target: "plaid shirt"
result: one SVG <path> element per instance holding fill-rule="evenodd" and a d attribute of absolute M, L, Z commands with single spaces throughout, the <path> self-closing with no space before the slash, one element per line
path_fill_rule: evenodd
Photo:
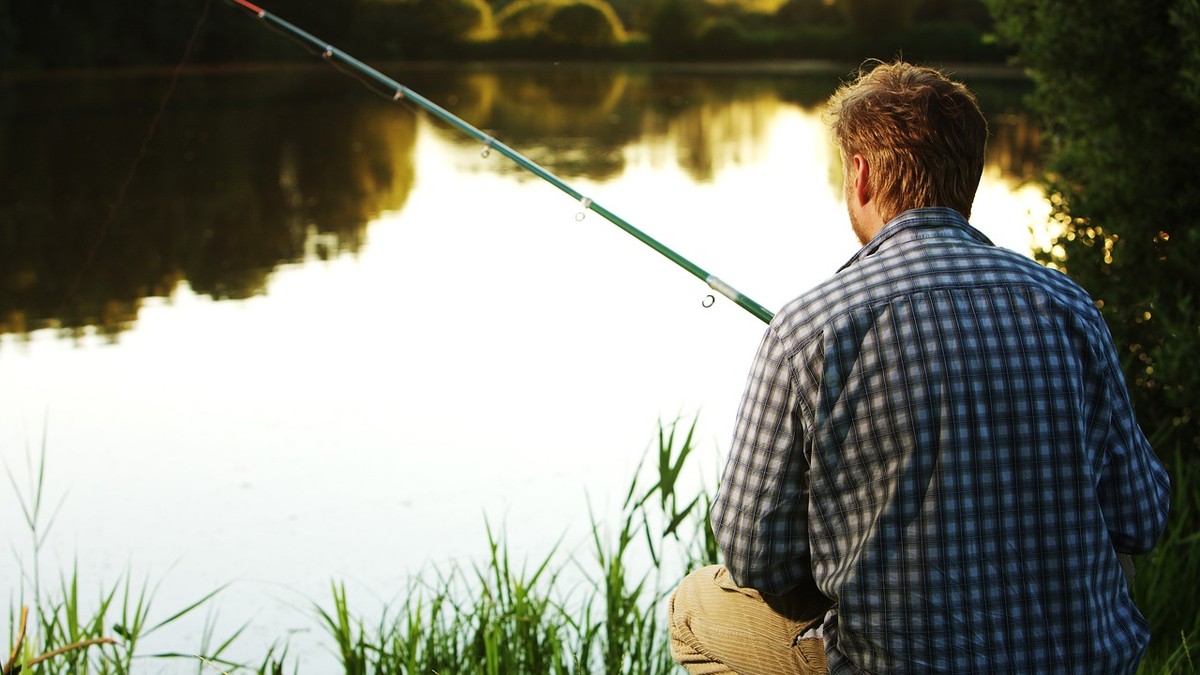
<path fill-rule="evenodd" d="M 1110 334 L 1089 296 L 1067 276 L 993 244 L 953 210 L 938 208 L 909 211 L 892 220 L 831 279 L 784 307 L 765 333 L 747 384 L 712 520 L 727 567 L 737 584 L 775 594 L 812 583 L 835 602 L 823 623 L 831 673 L 1038 672 L 1133 673 L 1149 638 L 1149 628 L 1131 599 L 1116 554 L 1149 552 L 1164 527 L 1168 509 L 1168 478 L 1136 422 Z"/>

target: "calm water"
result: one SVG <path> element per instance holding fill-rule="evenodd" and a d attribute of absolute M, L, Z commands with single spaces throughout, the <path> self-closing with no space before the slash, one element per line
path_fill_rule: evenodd
<path fill-rule="evenodd" d="M 369 618 L 374 602 L 396 598 L 420 570 L 485 555 L 484 517 L 506 528 L 513 554 L 541 558 L 558 539 L 585 558 L 588 499 L 602 515 L 614 511 L 660 420 L 700 414 L 698 480 L 713 482 L 762 322 L 725 300 L 703 309 L 706 286 L 593 213 L 578 221 L 579 205 L 550 186 L 424 116 L 371 95 L 355 82 L 329 70 L 186 75 L 143 153 L 143 140 L 167 83 L 163 77 L 119 77 L 9 82 L 0 101 L 0 257 L 0 456 L 26 493 L 27 459 L 45 447 L 47 501 L 61 505 L 39 560 L 45 582 L 77 562 L 85 589 L 113 583 L 126 572 L 161 583 L 155 602 L 160 619 L 224 582 L 235 582 L 215 603 L 226 630 L 253 621 L 234 656 L 257 660 L 271 642 L 289 637 L 310 666 L 326 658 L 310 606 L 326 599 L 330 579 L 342 579 Z M 846 224 L 836 163 L 818 109 L 842 73 L 676 72 L 555 67 L 534 69 L 391 71 L 399 80 L 520 150 L 599 202 L 772 310 L 836 270 L 857 248 Z M 973 222 L 1004 246 L 1028 251 L 1031 228 L 1047 211 L 1036 189 L 1020 185 L 1036 168 L 1037 137 L 1019 107 L 1021 83 L 964 77 L 979 90 L 995 135 Z M 17 494 L 0 489 L 0 530 L 10 549 L 0 556 L 0 589 L 17 603 L 34 561 Z M 203 616 L 148 648 L 195 650 Z"/>

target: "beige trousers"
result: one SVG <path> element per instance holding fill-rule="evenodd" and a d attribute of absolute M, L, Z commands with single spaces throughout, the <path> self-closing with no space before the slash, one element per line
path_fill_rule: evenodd
<path fill-rule="evenodd" d="M 693 675 L 737 674 L 741 675 L 826 674 L 827 667 L 824 643 L 820 637 L 800 637 L 820 624 L 831 602 L 814 589 L 792 593 L 786 596 L 765 596 L 752 589 L 740 588 L 733 582 L 724 566 L 715 565 L 698 569 L 685 577 L 671 598 L 669 608 L 670 647 L 673 658 Z"/>
<path fill-rule="evenodd" d="M 800 590 L 785 596 L 765 596 L 754 590 L 737 587 L 724 566 L 715 565 L 698 569 L 685 577 L 671 598 L 669 606 L 670 649 L 673 658 L 693 675 L 713 675 L 734 673 L 738 675 L 827 674 L 827 664 L 823 641 L 820 637 L 801 637 L 821 623 L 830 604 L 829 600 L 814 589 Z M 1131 586 L 1134 576 L 1133 562 L 1129 556 L 1120 553 L 1118 557 Z"/>

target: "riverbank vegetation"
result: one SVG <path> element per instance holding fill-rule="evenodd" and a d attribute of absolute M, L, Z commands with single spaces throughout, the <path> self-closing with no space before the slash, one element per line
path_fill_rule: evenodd
<path fill-rule="evenodd" d="M 756 0 L 356 0 L 331 4 L 306 0 L 263 2 L 264 8 L 359 57 L 371 60 L 593 60 L 614 61 L 679 60 L 816 59 L 857 62 L 865 55 L 888 56 L 903 52 L 909 59 L 1000 63 L 1010 52 L 989 39 L 991 20 L 981 0 Z M 190 63 L 237 63 L 301 59 L 295 45 L 266 36 L 245 11 L 224 0 L 193 0 L 183 4 L 161 0 L 137 3 L 50 0 L 36 3 L 6 3 L 0 7 L 0 70 L 15 72 L 76 68 L 169 65 L 178 62 L 190 43 Z"/>
<path fill-rule="evenodd" d="M 330 595 L 311 610 L 325 647 L 335 655 L 338 670 L 349 675 L 443 673 L 494 675 L 609 673 L 627 675 L 657 675 L 680 672 L 669 657 L 665 599 L 685 570 L 716 562 L 719 554 L 707 520 L 713 486 L 695 486 L 695 419 L 689 427 L 678 421 L 661 428 L 644 472 L 640 466 L 628 488 L 616 524 L 592 517 L 590 548 L 571 554 L 556 548 L 539 556 L 509 551 L 503 536 L 489 527 L 480 558 L 416 577 L 399 596 L 404 600 L 367 614 L 353 605 L 343 583 L 334 579 Z M 30 541 L 20 596 L 10 599 L 8 660 L 0 664 L 0 673 L 120 673 L 157 672 L 170 663 L 173 672 L 250 673 L 265 675 L 312 672 L 311 665 L 292 655 L 296 646 L 283 636 L 251 662 L 237 662 L 228 655 L 248 626 L 218 634 L 212 610 L 204 618 L 198 643 L 150 653 L 141 646 L 147 636 L 210 609 L 225 588 L 218 588 L 162 619 L 154 602 L 156 586 L 126 575 L 109 587 L 81 591 L 77 569 L 47 584 L 40 569 L 39 550 L 53 521 L 53 506 L 47 499 L 43 449 L 41 462 L 24 490 L 9 473 L 14 492 L 20 493 Z M 1180 594 L 1194 576 L 1196 534 L 1172 527 L 1150 560 L 1140 559 L 1135 597 L 1157 637 L 1139 672 L 1143 675 L 1163 675 L 1198 672 L 1195 631 L 1172 634 L 1181 605 L 1193 613 L 1192 596 Z M 1192 462 L 1172 487 L 1177 521 L 1200 518 L 1199 477 Z"/>
<path fill-rule="evenodd" d="M 397 673 L 520 674 L 614 673 L 652 675 L 676 671 L 668 650 L 663 599 L 686 569 L 716 561 L 716 545 L 707 522 L 710 489 L 697 489 L 688 461 L 696 448 L 694 419 L 689 427 L 679 421 L 662 427 L 644 472 L 639 465 L 624 497 L 617 526 L 594 516 L 591 523 L 591 546 L 571 555 L 554 548 L 539 558 L 509 551 L 502 536 L 488 527 L 484 558 L 416 577 L 402 595 L 404 601 L 369 617 L 352 607 L 344 583 L 334 580 L 329 598 L 311 610 L 314 623 L 324 630 L 324 641 L 346 675 Z M 197 672 L 252 672 L 264 675 L 311 672 L 310 665 L 289 656 L 292 645 L 283 637 L 252 663 L 236 663 L 227 655 L 247 626 L 218 635 L 211 611 L 204 620 L 199 643 L 150 654 L 141 645 L 147 636 L 187 619 L 218 602 L 223 586 L 161 619 L 155 603 L 156 585 L 126 576 L 99 591 L 80 589 L 78 569 L 65 573 L 52 583 L 43 578 L 40 551 L 54 520 L 56 506 L 48 496 L 44 447 L 23 488 L 9 468 L 9 482 L 20 498 L 29 541 L 21 566 L 22 580 L 17 597 L 10 598 L 7 661 L 0 663 L 0 673 L 133 673 L 194 665 Z"/>

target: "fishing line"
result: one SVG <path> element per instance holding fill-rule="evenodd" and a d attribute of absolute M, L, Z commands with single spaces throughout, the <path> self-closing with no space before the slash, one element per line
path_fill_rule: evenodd
<path fill-rule="evenodd" d="M 201 13 L 193 27 L 181 58 L 173 69 L 168 84 L 141 142 L 139 150 L 119 187 L 115 199 L 110 206 L 108 212 L 84 261 L 62 299 L 56 316 L 61 316 L 67 304 L 77 291 L 85 273 L 91 266 L 117 215 L 126 198 L 127 193 L 148 151 L 150 144 L 157 132 L 158 126 L 165 113 L 168 102 L 173 95 L 183 68 L 190 56 L 203 24 L 207 18 L 212 0 L 205 0 Z"/>
<path fill-rule="evenodd" d="M 575 199 L 581 208 L 575 219 L 582 220 L 588 211 L 596 213 L 703 281 L 715 292 L 725 297 L 765 322 L 769 322 L 774 314 L 720 279 L 704 270 L 575 189 L 541 166 L 533 162 L 508 146 L 420 95 L 345 52 L 269 12 L 247 0 L 230 0 L 277 32 L 282 32 L 293 41 L 301 43 L 310 53 L 317 54 L 343 72 L 350 70 L 352 75 L 372 89 L 396 102 L 418 107 L 483 144 L 480 154 L 485 158 L 493 151 L 500 153 L 531 173 L 555 186 Z M 713 304 L 707 296 L 704 301 L 705 307 Z"/>

